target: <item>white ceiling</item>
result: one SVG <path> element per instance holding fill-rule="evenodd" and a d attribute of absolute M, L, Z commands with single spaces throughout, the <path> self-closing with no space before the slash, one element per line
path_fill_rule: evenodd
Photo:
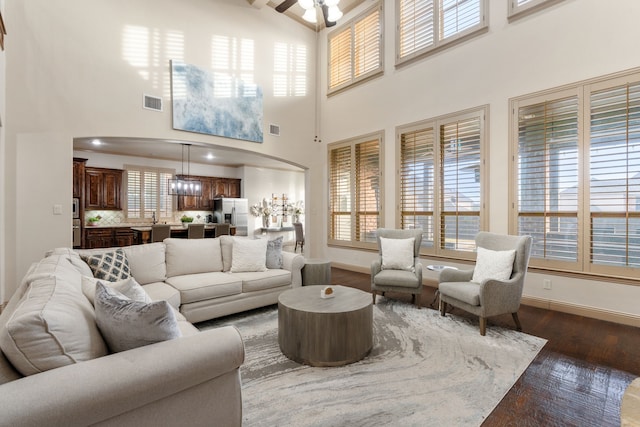
<path fill-rule="evenodd" d="M 274 157 L 258 154 L 253 152 L 201 143 L 180 141 L 136 138 L 78 138 L 74 139 L 74 150 L 145 158 L 177 161 L 182 162 L 182 144 L 190 144 L 190 161 L 194 163 L 232 167 L 247 166 L 262 167 L 283 170 L 300 171 L 305 170 L 297 165 L 282 161 Z M 99 140 L 101 144 L 97 145 L 92 144 L 94 140 Z M 187 152 L 185 148 L 185 160 L 187 160 Z"/>

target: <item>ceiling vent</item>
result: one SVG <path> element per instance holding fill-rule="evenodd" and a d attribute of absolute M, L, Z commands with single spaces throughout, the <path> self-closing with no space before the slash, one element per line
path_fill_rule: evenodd
<path fill-rule="evenodd" d="M 269 133 L 272 135 L 276 136 L 280 136 L 280 128 L 278 125 L 270 124 L 269 127 Z"/>
<path fill-rule="evenodd" d="M 143 94 L 143 108 L 160 112 L 163 111 L 163 102 L 162 98 L 152 96 L 145 94 Z"/>

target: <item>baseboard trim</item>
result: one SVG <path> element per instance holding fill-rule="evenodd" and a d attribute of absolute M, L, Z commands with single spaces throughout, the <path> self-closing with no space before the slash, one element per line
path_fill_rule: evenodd
<path fill-rule="evenodd" d="M 563 302 L 528 296 L 524 295 L 521 301 L 523 305 L 576 315 L 592 318 L 635 327 L 640 327 L 640 316 L 576 304 Z M 369 268 L 333 262 L 331 266 L 350 271 L 366 274 L 370 274 Z M 437 287 L 437 281 L 423 278 L 423 285 L 433 287 Z"/>
<path fill-rule="evenodd" d="M 521 301 L 524 305 L 577 315 L 615 323 L 636 327 L 640 327 L 640 316 L 603 309 L 571 303 L 557 301 L 528 296 L 523 296 Z"/>

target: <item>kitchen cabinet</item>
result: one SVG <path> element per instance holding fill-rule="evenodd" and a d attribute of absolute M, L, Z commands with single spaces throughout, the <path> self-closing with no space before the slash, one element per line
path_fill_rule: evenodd
<path fill-rule="evenodd" d="M 129 246 L 133 245 L 134 240 L 133 237 L 134 234 L 130 227 L 113 227 L 97 228 L 85 227 L 85 248 L 90 249 L 100 248 L 119 247 Z"/>
<path fill-rule="evenodd" d="M 213 199 L 216 197 L 240 197 L 240 179 L 197 176 L 191 176 L 189 178 L 201 181 L 201 196 L 178 196 L 177 210 L 181 211 L 188 210 L 200 210 L 209 211 L 213 209 Z M 183 176 L 178 175 L 177 178 L 183 178 Z"/>
<path fill-rule="evenodd" d="M 113 229 L 109 228 L 92 229 L 88 227 L 85 230 L 85 248 L 89 249 L 102 248 L 107 248 L 112 246 L 113 238 Z"/>
<path fill-rule="evenodd" d="M 85 167 L 84 182 L 85 180 L 85 209 L 90 210 L 122 210 L 122 181 L 123 171 L 118 169 L 109 169 L 103 168 Z"/>
<path fill-rule="evenodd" d="M 74 158 L 73 161 L 73 198 L 82 198 L 84 183 L 85 165 L 88 159 Z"/>

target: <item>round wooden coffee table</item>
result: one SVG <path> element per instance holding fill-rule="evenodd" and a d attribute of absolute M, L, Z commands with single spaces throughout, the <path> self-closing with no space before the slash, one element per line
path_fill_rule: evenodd
<path fill-rule="evenodd" d="M 306 286 L 288 290 L 280 294 L 278 301 L 278 318 L 279 326 L 278 335 L 280 348 L 284 355 L 296 362 L 313 366 L 341 366 L 361 360 L 370 352 L 373 344 L 373 316 L 371 295 L 357 289 L 341 286 L 333 286 L 335 297 L 325 299 L 321 298 L 321 290 L 324 286 Z"/>

